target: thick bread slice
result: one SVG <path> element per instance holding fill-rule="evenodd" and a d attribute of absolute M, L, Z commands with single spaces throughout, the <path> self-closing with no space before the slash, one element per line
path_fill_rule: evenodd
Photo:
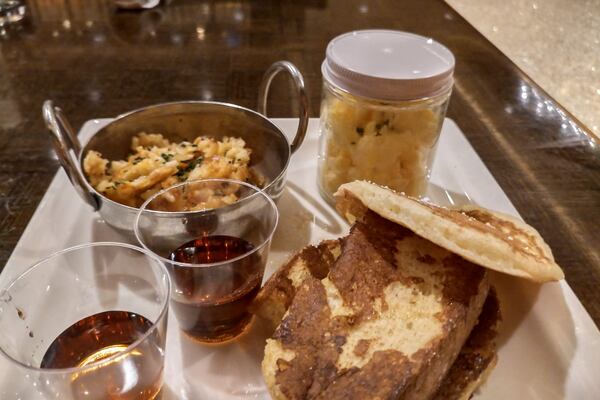
<path fill-rule="evenodd" d="M 500 308 L 496 294 L 492 287 L 485 302 L 477 324 L 473 329 L 455 361 L 444 379 L 434 398 L 438 400 L 468 400 L 474 392 L 487 378 L 497 362 L 496 345 L 497 328 L 501 319 Z M 319 279 L 326 276 L 333 263 L 341 253 L 341 240 L 326 240 L 315 246 L 308 246 L 302 249 L 270 277 L 259 293 L 251 308 L 253 313 L 262 317 L 275 329 L 280 323 L 301 283 L 297 280 L 311 277 Z M 312 271 L 317 271 L 320 276 L 315 276 Z"/>
<path fill-rule="evenodd" d="M 436 400 L 468 400 L 474 392 L 487 378 L 497 362 L 496 345 L 497 328 L 501 319 L 500 309 L 496 293 L 491 287 L 485 302 L 477 324 L 473 329 L 455 361 L 448 372 L 434 398 Z M 251 308 L 253 313 L 260 316 L 270 324 L 273 330 L 279 325 L 303 280 L 310 277 L 320 279 L 325 277 L 341 252 L 341 246 L 342 240 L 326 240 L 315 246 L 308 246 L 302 249 L 270 277 L 259 293 Z"/>
<path fill-rule="evenodd" d="M 350 221 L 359 220 L 368 208 L 385 218 L 408 228 L 417 234 L 474 263 L 500 272 L 541 282 L 563 279 L 565 274 L 555 262 L 550 249 L 535 229 L 521 221 L 509 216 L 476 207 L 468 207 L 457 209 L 449 209 L 437 206 L 394 192 L 390 189 L 363 181 L 355 181 L 341 186 L 335 195 L 337 209 Z"/>
<path fill-rule="evenodd" d="M 332 265 L 340 254 L 341 250 L 341 240 L 324 240 L 316 246 L 309 246 L 305 247 L 295 255 L 272 275 L 260 291 L 250 307 L 250 311 L 266 320 L 274 329 L 280 322 L 291 303 L 299 287 L 306 278 L 311 277 L 322 279 L 326 277 Z"/>
<path fill-rule="evenodd" d="M 492 286 L 485 302 L 477 324 L 473 329 L 457 358 L 444 379 L 434 398 L 436 400 L 468 400 L 473 394 L 485 381 L 497 363 L 497 352 L 496 343 L 497 331 L 501 318 L 499 302 L 495 291 Z"/>
<path fill-rule="evenodd" d="M 266 346 L 262 367 L 265 380 L 274 399 L 425 399 L 433 396 L 476 322 L 489 288 L 487 271 L 416 235 L 412 232 L 373 213 L 366 213 L 343 243 L 343 251 L 332 267 L 327 278 L 320 280 L 310 277 L 304 280 L 283 320 Z"/>

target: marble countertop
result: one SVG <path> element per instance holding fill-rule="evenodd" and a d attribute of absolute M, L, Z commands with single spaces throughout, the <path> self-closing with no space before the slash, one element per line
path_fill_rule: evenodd
<path fill-rule="evenodd" d="M 449 4 L 538 84 L 594 133 L 600 137 L 600 2 L 596 0 L 503 0 L 445 0 Z"/>

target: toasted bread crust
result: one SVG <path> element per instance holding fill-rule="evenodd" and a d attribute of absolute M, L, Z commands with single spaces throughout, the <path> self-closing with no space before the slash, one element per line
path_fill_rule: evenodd
<path fill-rule="evenodd" d="M 413 232 L 371 213 L 363 222 L 354 226 L 350 235 L 344 242 L 342 254 L 333 265 L 327 278 L 320 280 L 308 277 L 298 290 L 285 317 L 266 346 L 263 372 L 272 396 L 277 399 L 419 399 L 432 397 L 476 322 L 489 289 L 486 271 L 417 236 Z M 390 332 L 381 332 L 382 326 Z"/>
<path fill-rule="evenodd" d="M 322 280 L 327 274 L 340 253 L 342 239 L 336 240 L 325 240 L 315 246 L 306 246 L 297 253 L 271 276 L 252 303 L 250 307 L 251 312 L 261 317 L 274 328 L 278 325 L 292 302 L 298 288 L 304 279 L 311 277 Z"/>
<path fill-rule="evenodd" d="M 491 288 L 485 302 L 477 324 L 473 329 L 454 363 L 448 372 L 434 398 L 436 400 L 465 400 L 470 398 L 473 393 L 485 380 L 497 362 L 496 343 L 497 329 L 501 319 L 500 307 L 495 290 Z"/>
<path fill-rule="evenodd" d="M 478 321 L 449 371 L 443 380 L 434 398 L 436 400 L 468 400 L 476 389 L 485 382 L 489 374 L 496 364 L 497 360 L 495 339 L 497 334 L 497 327 L 501 319 L 499 304 L 495 291 L 491 288 L 480 315 Z M 332 254 L 336 260 L 339 255 L 339 241 L 325 241 L 314 248 L 321 252 L 329 252 L 332 248 L 336 251 Z M 257 307 L 268 305 L 276 299 L 265 300 L 271 296 L 276 296 L 277 291 L 268 288 L 277 287 L 277 285 L 267 283 L 260 292 L 264 299 Z M 368 349 L 370 341 L 364 340 L 359 342 L 354 351 L 358 357 L 363 357 Z M 313 262 L 325 262 L 319 270 L 330 267 L 331 258 L 327 256 L 312 258 Z M 303 257 L 305 249 L 303 249 L 279 270 L 281 271 L 289 271 L 291 262 Z M 288 307 L 281 303 L 286 310 L 278 314 L 278 318 L 269 321 L 276 327 L 280 323 L 283 316 Z M 359 385 L 370 393 L 369 384 L 373 384 L 374 380 L 372 379 Z M 272 275 L 271 280 L 282 280 L 282 272 Z M 266 310 L 259 314 L 273 319 L 273 314 Z M 290 304 L 296 292 L 295 288 L 293 291 L 289 292 Z M 360 377 L 349 374 L 346 378 L 358 379 Z"/>

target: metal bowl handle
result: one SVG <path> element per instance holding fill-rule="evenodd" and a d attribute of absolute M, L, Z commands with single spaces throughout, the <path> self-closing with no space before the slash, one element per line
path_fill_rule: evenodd
<path fill-rule="evenodd" d="M 82 148 L 80 143 L 70 124 L 61 109 L 54 106 L 52 101 L 48 100 L 43 103 L 43 117 L 47 127 L 52 134 L 52 143 L 56 154 L 60 163 L 76 191 L 82 199 L 96 210 L 99 210 L 99 201 L 97 197 L 87 189 L 85 178 L 77 166 L 77 157 L 80 153 Z"/>
<path fill-rule="evenodd" d="M 300 109 L 299 118 L 299 123 L 297 131 L 291 144 L 291 152 L 294 153 L 301 145 L 306 135 L 309 120 L 308 113 L 309 104 L 302 75 L 295 65 L 288 61 L 278 61 L 271 65 L 265 73 L 260 86 L 258 98 L 258 112 L 266 116 L 267 110 L 267 102 L 269 90 L 272 80 L 279 72 L 284 71 L 288 72 L 291 76 L 294 82 L 298 96 Z"/>

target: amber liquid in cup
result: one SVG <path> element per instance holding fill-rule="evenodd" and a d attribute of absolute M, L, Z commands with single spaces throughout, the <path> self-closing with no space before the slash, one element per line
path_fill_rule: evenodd
<path fill-rule="evenodd" d="M 106 311 L 85 318 L 75 323 L 59 335 L 48 348 L 41 362 L 41 368 L 63 368 L 82 367 L 102 360 L 124 351 L 152 327 L 152 323 L 143 316 L 125 311 Z M 109 385 L 108 392 L 114 395 L 108 399 L 131 400 L 150 400 L 159 398 L 162 382 L 162 373 L 156 377 L 157 365 L 163 362 L 160 350 L 155 347 L 141 345 L 139 348 L 114 361 L 122 364 L 125 374 L 114 374 L 114 370 L 100 368 L 73 374 L 71 381 L 72 394 L 75 399 L 88 399 L 90 393 L 103 393 L 107 388 L 95 388 L 99 385 Z"/>
<path fill-rule="evenodd" d="M 202 342 L 222 342 L 233 338 L 241 334 L 251 321 L 252 316 L 248 311 L 248 307 L 260 289 L 262 278 L 261 259 L 256 252 L 226 265 L 214 267 L 173 267 L 173 278 L 175 290 L 180 295 L 170 301 L 177 316 L 181 329 L 192 338 Z M 232 260 L 253 250 L 254 246 L 245 240 L 230 236 L 216 235 L 195 239 L 180 246 L 170 254 L 170 260 L 195 264 L 208 264 Z"/>

